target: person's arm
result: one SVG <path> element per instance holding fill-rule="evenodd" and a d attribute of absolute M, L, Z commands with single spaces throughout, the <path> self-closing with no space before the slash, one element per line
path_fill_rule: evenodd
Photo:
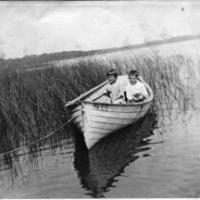
<path fill-rule="evenodd" d="M 148 85 L 141 76 L 138 76 L 138 80 L 142 83 L 144 87 L 141 88 L 143 96 L 146 98 L 150 97 L 149 96 L 149 94 L 147 90 L 147 87 L 150 87 Z"/>
<path fill-rule="evenodd" d="M 110 87 L 107 87 L 105 92 L 104 95 L 110 98 L 111 102 L 112 104 L 113 102 L 113 100 L 111 94 L 112 93 L 110 89 Z"/>
<path fill-rule="evenodd" d="M 137 91 L 139 92 L 135 94 L 133 98 L 134 98 L 134 100 L 138 99 L 139 100 L 143 100 L 147 98 L 148 98 L 149 95 L 145 84 L 144 83 L 140 83 L 140 85 L 138 89 L 140 89 Z"/>
<path fill-rule="evenodd" d="M 146 86 L 147 84 L 141 76 L 138 76 L 138 80 Z"/>

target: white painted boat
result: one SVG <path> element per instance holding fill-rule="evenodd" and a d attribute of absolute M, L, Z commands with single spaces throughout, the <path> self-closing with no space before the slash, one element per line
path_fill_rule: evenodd
<path fill-rule="evenodd" d="M 101 84 L 81 95 L 77 98 L 69 102 L 64 106 L 68 107 L 71 111 L 71 118 L 73 123 L 80 129 L 84 136 L 86 144 L 89 149 L 102 138 L 120 129 L 137 121 L 145 115 L 149 109 L 153 98 L 153 94 L 152 90 L 149 85 L 145 84 L 149 94 L 149 98 L 144 100 L 143 102 L 136 103 L 114 104 L 110 104 L 110 98 L 102 94 L 105 92 L 105 88 L 109 81 L 106 81 Z M 123 75 L 118 77 L 120 79 L 127 79 L 127 75 Z"/>
<path fill-rule="evenodd" d="M 74 131 L 75 141 L 74 161 L 73 163 L 77 173 L 77 177 L 79 178 L 81 183 L 83 187 L 90 191 L 90 195 L 94 198 L 100 197 L 103 198 L 106 191 L 111 187 L 116 177 L 120 175 L 129 164 L 139 158 L 138 153 L 147 151 L 150 149 L 144 144 L 148 144 L 150 140 L 143 140 L 153 134 L 152 130 L 153 130 L 156 120 L 156 115 L 152 113 L 145 115 L 144 119 L 126 128 L 123 134 L 111 134 L 110 137 L 107 137 L 100 141 L 95 145 L 91 149 L 87 150 L 84 144 L 83 137 L 79 135 L 79 132 Z"/>

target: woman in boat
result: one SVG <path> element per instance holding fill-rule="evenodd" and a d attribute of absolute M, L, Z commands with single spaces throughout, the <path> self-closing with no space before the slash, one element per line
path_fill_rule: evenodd
<path fill-rule="evenodd" d="M 111 103 L 115 102 L 116 98 L 117 100 L 118 98 L 122 92 L 125 86 L 126 84 L 127 86 L 127 81 L 126 81 L 123 79 L 118 79 L 118 72 L 117 74 L 116 70 L 112 69 L 107 72 L 107 76 L 109 83 L 105 89 L 106 90 L 104 94 L 104 95 L 108 95 L 106 96 L 110 97 Z"/>

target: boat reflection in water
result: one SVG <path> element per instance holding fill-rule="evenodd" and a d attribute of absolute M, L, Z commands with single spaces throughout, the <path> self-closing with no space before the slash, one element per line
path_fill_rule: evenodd
<path fill-rule="evenodd" d="M 104 197 L 105 192 L 109 191 L 109 188 L 114 187 L 113 183 L 118 181 L 114 178 L 123 173 L 125 167 L 130 163 L 134 161 L 140 157 L 136 153 L 148 150 L 150 148 L 146 146 L 151 140 L 147 138 L 152 135 L 153 130 L 156 124 L 156 117 L 153 113 L 149 113 L 142 119 L 136 123 L 124 129 L 114 133 L 105 138 L 102 139 L 89 150 L 87 148 L 84 142 L 84 139 L 81 133 L 76 129 L 75 134 L 75 145 L 74 166 L 77 171 L 81 183 L 83 187 L 87 190 L 87 194 L 93 197 Z M 144 154 L 147 156 L 149 154 Z"/>

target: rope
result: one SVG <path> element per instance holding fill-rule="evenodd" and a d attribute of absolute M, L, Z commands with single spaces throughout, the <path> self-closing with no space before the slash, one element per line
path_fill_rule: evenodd
<path fill-rule="evenodd" d="M 59 127 L 53 131 L 50 132 L 50 133 L 43 137 L 30 143 L 26 144 L 14 149 L 0 154 L 0 158 L 1 157 L 7 154 L 13 153 L 22 149 L 26 147 L 26 146 L 30 146 L 39 142 L 43 140 L 48 138 L 58 131 L 64 127 L 68 124 L 71 123 L 72 119 L 70 119 L 67 121 Z M 172 125 L 174 123 L 172 122 L 170 123 L 169 124 L 155 127 L 155 129 L 160 130 L 158 129 L 166 128 Z"/>
<path fill-rule="evenodd" d="M 12 150 L 5 152 L 0 154 L 0 158 L 1 157 L 7 154 L 13 153 L 22 149 L 26 147 L 26 146 L 30 146 L 39 142 L 51 136 L 58 131 L 64 127 L 71 122 L 71 119 L 69 119 L 69 120 L 56 129 L 50 132 L 50 133 L 43 137 L 30 143 L 28 143 Z"/>

